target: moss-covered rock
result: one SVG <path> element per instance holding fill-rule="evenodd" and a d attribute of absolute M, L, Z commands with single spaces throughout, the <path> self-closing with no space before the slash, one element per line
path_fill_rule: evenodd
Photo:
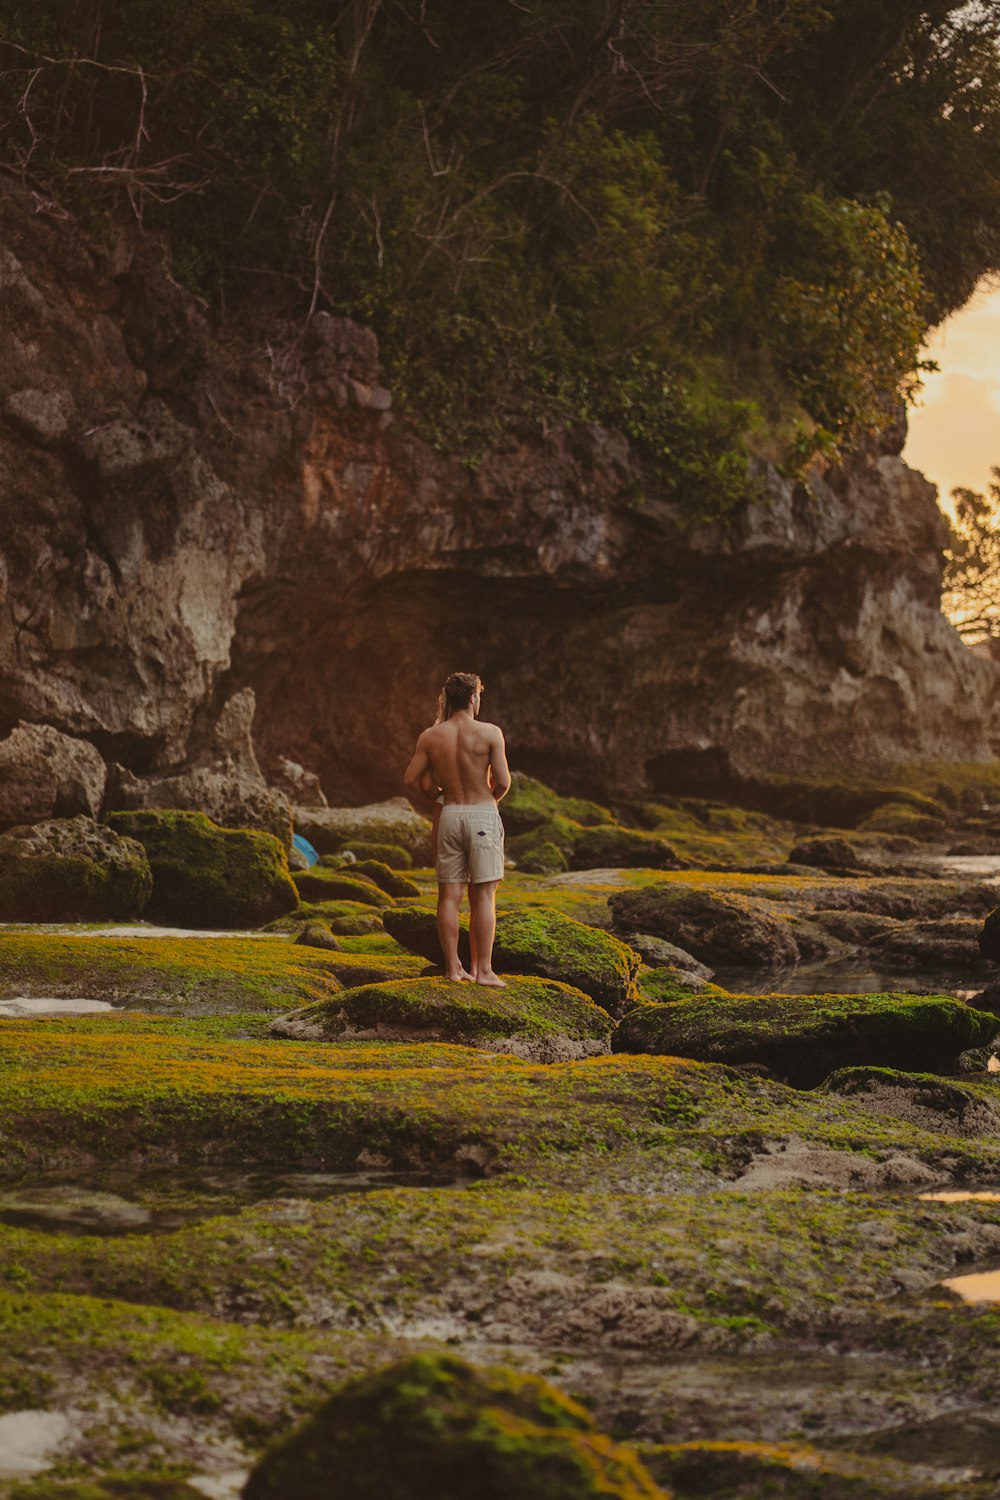
<path fill-rule="evenodd" d="M 557 818 L 583 828 L 609 823 L 613 820 L 608 809 L 584 799 L 564 797 L 534 778 L 515 771 L 512 776 L 511 787 L 502 804 L 503 819 L 509 836 L 517 836 L 535 829 Z"/>
<path fill-rule="evenodd" d="M 907 835 L 915 838 L 941 836 L 946 828 L 946 811 L 929 799 L 915 805 L 912 801 L 890 801 L 882 804 L 857 824 L 858 832 Z"/>
<path fill-rule="evenodd" d="M 617 930 L 639 930 L 664 938 L 691 952 L 699 960 L 711 966 L 731 964 L 774 967 L 795 963 L 800 957 L 799 949 L 788 923 L 774 916 L 751 898 L 712 890 L 663 885 L 619 892 L 608 898 Z"/>
<path fill-rule="evenodd" d="M 542 875 L 559 873 L 569 869 L 569 859 L 566 852 L 556 843 L 545 837 L 528 834 L 513 844 L 509 846 L 516 868 L 525 873 Z"/>
<path fill-rule="evenodd" d="M 283 1011 L 329 997 L 344 983 L 354 985 L 414 977 L 422 971 L 420 961 L 406 954 L 363 954 L 322 950 L 276 938 L 109 938 L 68 935 L 4 933 L 0 938 L 0 997 L 86 997 L 130 1009 L 208 1017 L 235 1012 Z"/>
<path fill-rule="evenodd" d="M 305 1041 L 371 1040 L 448 1042 L 511 1054 L 533 1061 L 546 1063 L 607 1054 L 612 1026 L 611 1018 L 580 991 L 554 981 L 531 978 L 512 978 L 501 988 L 431 978 L 364 985 L 339 992 L 334 1002 L 312 1005 L 280 1018 L 270 1026 L 271 1035 Z"/>
<path fill-rule="evenodd" d="M 788 855 L 788 863 L 825 869 L 836 869 L 857 870 L 863 868 L 855 848 L 845 840 L 834 838 L 814 838 L 795 845 Z"/>
<path fill-rule="evenodd" d="M 346 914 L 331 918 L 329 925 L 331 932 L 338 936 L 347 936 L 356 937 L 376 934 L 384 932 L 382 916 L 372 911 L 362 913 Z"/>
<path fill-rule="evenodd" d="M 850 1099 L 878 1116 L 904 1120 L 919 1128 L 944 1131 L 951 1135 L 1000 1136 L 1000 1091 L 991 1080 L 984 1083 L 972 1080 L 936 1077 L 925 1072 L 910 1072 L 892 1067 L 857 1066 L 836 1070 L 821 1086 L 824 1093 Z"/>
<path fill-rule="evenodd" d="M 694 973 L 670 967 L 662 968 L 649 968 L 644 966 L 639 972 L 638 987 L 641 1000 L 654 1003 L 672 1003 L 688 999 L 697 994 L 723 994 L 728 993 Z"/>
<path fill-rule="evenodd" d="M 331 900 L 347 900 L 378 907 L 391 905 L 393 898 L 380 886 L 373 881 L 355 873 L 357 865 L 353 864 L 346 870 L 338 870 L 317 866 L 306 872 L 295 874 L 294 881 L 299 898 L 306 902 L 323 902 Z"/>
<path fill-rule="evenodd" d="M 1000 907 L 987 915 L 978 936 L 977 941 L 979 951 L 982 957 L 995 962 L 1000 962 Z"/>
<path fill-rule="evenodd" d="M 415 811 L 403 797 L 357 807 L 296 809 L 296 830 L 311 842 L 320 854 L 334 854 L 350 847 L 356 854 L 363 845 L 380 844 L 405 848 L 415 863 L 422 865 L 430 862 L 430 822 Z"/>
<path fill-rule="evenodd" d="M 634 868 L 679 869 L 683 863 L 673 848 L 664 840 L 653 834 L 610 824 L 605 824 L 583 830 L 574 840 L 570 860 L 571 868 L 581 870 L 600 868 Z"/>
<path fill-rule="evenodd" d="M 493 956 L 495 966 L 502 974 L 521 974 L 552 978 L 579 989 L 615 1016 L 636 1000 L 635 981 L 640 962 L 639 956 L 612 935 L 547 909 L 528 910 L 508 910 L 498 914 Z M 384 927 L 401 945 L 437 964 L 443 963 L 434 913 L 426 908 L 412 906 L 383 913 Z M 469 964 L 468 927 L 463 921 L 460 928 L 459 953 L 463 963 Z"/>
<path fill-rule="evenodd" d="M 140 1473 L 110 1474 L 94 1480 L 69 1480 L 46 1477 L 18 1485 L 6 1492 L 9 1500 L 204 1500 L 204 1491 L 195 1488 L 179 1478 Z"/>
<path fill-rule="evenodd" d="M 393 870 L 403 870 L 411 868 L 414 862 L 411 852 L 400 844 L 372 842 L 361 839 L 352 839 L 344 845 L 343 852 L 352 854 L 357 862 L 372 860 L 386 865 Z"/>
<path fill-rule="evenodd" d="M 149 901 L 153 883 L 149 863 L 141 844 L 83 816 L 11 828 L 0 837 L 0 922 L 84 921 L 117 920 L 138 915 Z"/>
<path fill-rule="evenodd" d="M 106 821 L 116 833 L 136 840 L 144 847 L 152 873 L 153 888 L 146 914 L 152 921 L 194 928 L 251 928 L 260 926 L 291 910 L 299 900 L 289 872 L 285 847 L 273 835 L 253 830 L 221 828 L 202 813 L 163 810 L 110 813 Z"/>
<path fill-rule="evenodd" d="M 338 951 L 340 946 L 329 925 L 318 921 L 309 921 L 303 927 L 294 941 L 296 945 L 300 945 L 330 951 Z"/>
<path fill-rule="evenodd" d="M 798 1087 L 813 1087 L 836 1069 L 864 1064 L 924 1070 L 948 1069 L 963 1049 L 986 1044 L 996 1031 L 996 1019 L 950 997 L 887 993 L 881 994 L 796 996 L 791 995 L 696 997 L 678 1004 L 638 1007 L 626 1014 L 613 1038 L 614 1051 L 695 1058 L 707 1062 L 763 1064 Z"/>
<path fill-rule="evenodd" d="M 351 868 L 351 876 L 363 878 L 373 883 L 391 897 L 408 898 L 419 898 L 421 894 L 420 887 L 412 880 L 391 869 L 387 864 L 375 859 L 359 859 Z"/>
<path fill-rule="evenodd" d="M 426 1500 L 430 1495 L 445 1500 L 610 1500 L 665 1500 L 666 1492 L 656 1485 L 635 1455 L 597 1432 L 586 1412 L 541 1378 L 502 1369 L 480 1369 L 452 1355 L 415 1355 L 337 1392 L 306 1424 L 264 1456 L 246 1483 L 243 1500 L 328 1500 L 334 1474 L 338 1491 L 356 1500 Z"/>

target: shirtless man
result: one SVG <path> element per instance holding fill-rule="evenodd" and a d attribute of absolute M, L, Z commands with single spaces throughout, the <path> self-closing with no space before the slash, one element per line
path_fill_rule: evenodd
<path fill-rule="evenodd" d="M 511 787 L 503 734 L 497 726 L 477 721 L 483 687 L 479 677 L 471 673 L 452 673 L 442 689 L 437 722 L 421 733 L 403 779 L 408 798 L 417 810 L 434 815 L 438 787 L 444 796 L 437 827 L 435 858 L 438 887 L 437 926 L 449 981 L 469 980 L 497 988 L 505 985 L 492 969 L 496 889 L 503 877 L 504 835 L 497 804 Z M 464 969 L 458 956 L 459 912 L 466 884 L 471 908 L 470 938 L 472 973 Z"/>

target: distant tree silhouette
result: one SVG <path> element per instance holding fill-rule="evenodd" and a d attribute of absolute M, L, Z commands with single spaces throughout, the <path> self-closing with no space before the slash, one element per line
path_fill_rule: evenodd
<path fill-rule="evenodd" d="M 953 619 L 961 637 L 971 644 L 984 640 L 1000 641 L 1000 467 L 992 467 L 993 481 L 983 494 L 968 488 L 957 488 L 952 491 L 956 514 L 952 527 L 952 542 L 946 553 L 944 608 Z"/>

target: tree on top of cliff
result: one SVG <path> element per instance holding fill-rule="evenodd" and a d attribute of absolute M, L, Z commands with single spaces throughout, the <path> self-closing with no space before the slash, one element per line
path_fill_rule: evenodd
<path fill-rule="evenodd" d="M 177 275 L 222 310 L 270 303 L 292 317 L 326 306 L 370 322 L 379 332 L 391 384 L 434 440 L 473 457 L 513 415 L 543 424 L 590 419 L 622 427 L 645 453 L 662 487 L 685 494 L 699 513 L 717 512 L 748 493 L 747 457 L 838 450 L 887 424 L 888 394 L 910 389 L 926 324 L 965 299 L 980 274 L 1000 264 L 1000 19 L 994 5 L 915 0 L 504 0 L 484 7 L 448 0 L 202 0 L 198 6 L 165 6 L 161 0 L 0 0 L 0 132 L 7 160 L 92 211 L 126 209 L 170 233 Z"/>
<path fill-rule="evenodd" d="M 971 644 L 985 640 L 1000 640 L 1000 467 L 993 467 L 994 481 L 984 494 L 968 488 L 957 488 L 951 492 L 955 510 L 951 544 L 946 553 L 944 608 L 955 624 L 961 636 Z"/>

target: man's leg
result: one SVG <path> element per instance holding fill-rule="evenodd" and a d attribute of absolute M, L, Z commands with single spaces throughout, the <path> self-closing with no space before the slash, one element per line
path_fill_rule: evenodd
<path fill-rule="evenodd" d="M 505 987 L 504 982 L 494 972 L 492 966 L 492 953 L 495 934 L 495 899 L 499 881 L 487 881 L 470 884 L 471 920 L 471 929 L 475 934 L 475 949 L 476 959 L 473 975 L 477 983 L 494 987 Z"/>
<path fill-rule="evenodd" d="M 474 899 L 475 885 L 470 881 L 468 885 L 468 893 L 470 912 L 470 968 L 472 976 L 475 977 L 478 967 L 477 935 L 475 925 L 471 918 L 474 908 Z"/>
<path fill-rule="evenodd" d="M 463 882 L 438 882 L 437 926 L 439 938 L 444 958 L 445 978 L 452 980 L 470 980 L 474 977 L 462 967 L 458 953 L 459 925 L 459 912 L 465 887 Z"/>

